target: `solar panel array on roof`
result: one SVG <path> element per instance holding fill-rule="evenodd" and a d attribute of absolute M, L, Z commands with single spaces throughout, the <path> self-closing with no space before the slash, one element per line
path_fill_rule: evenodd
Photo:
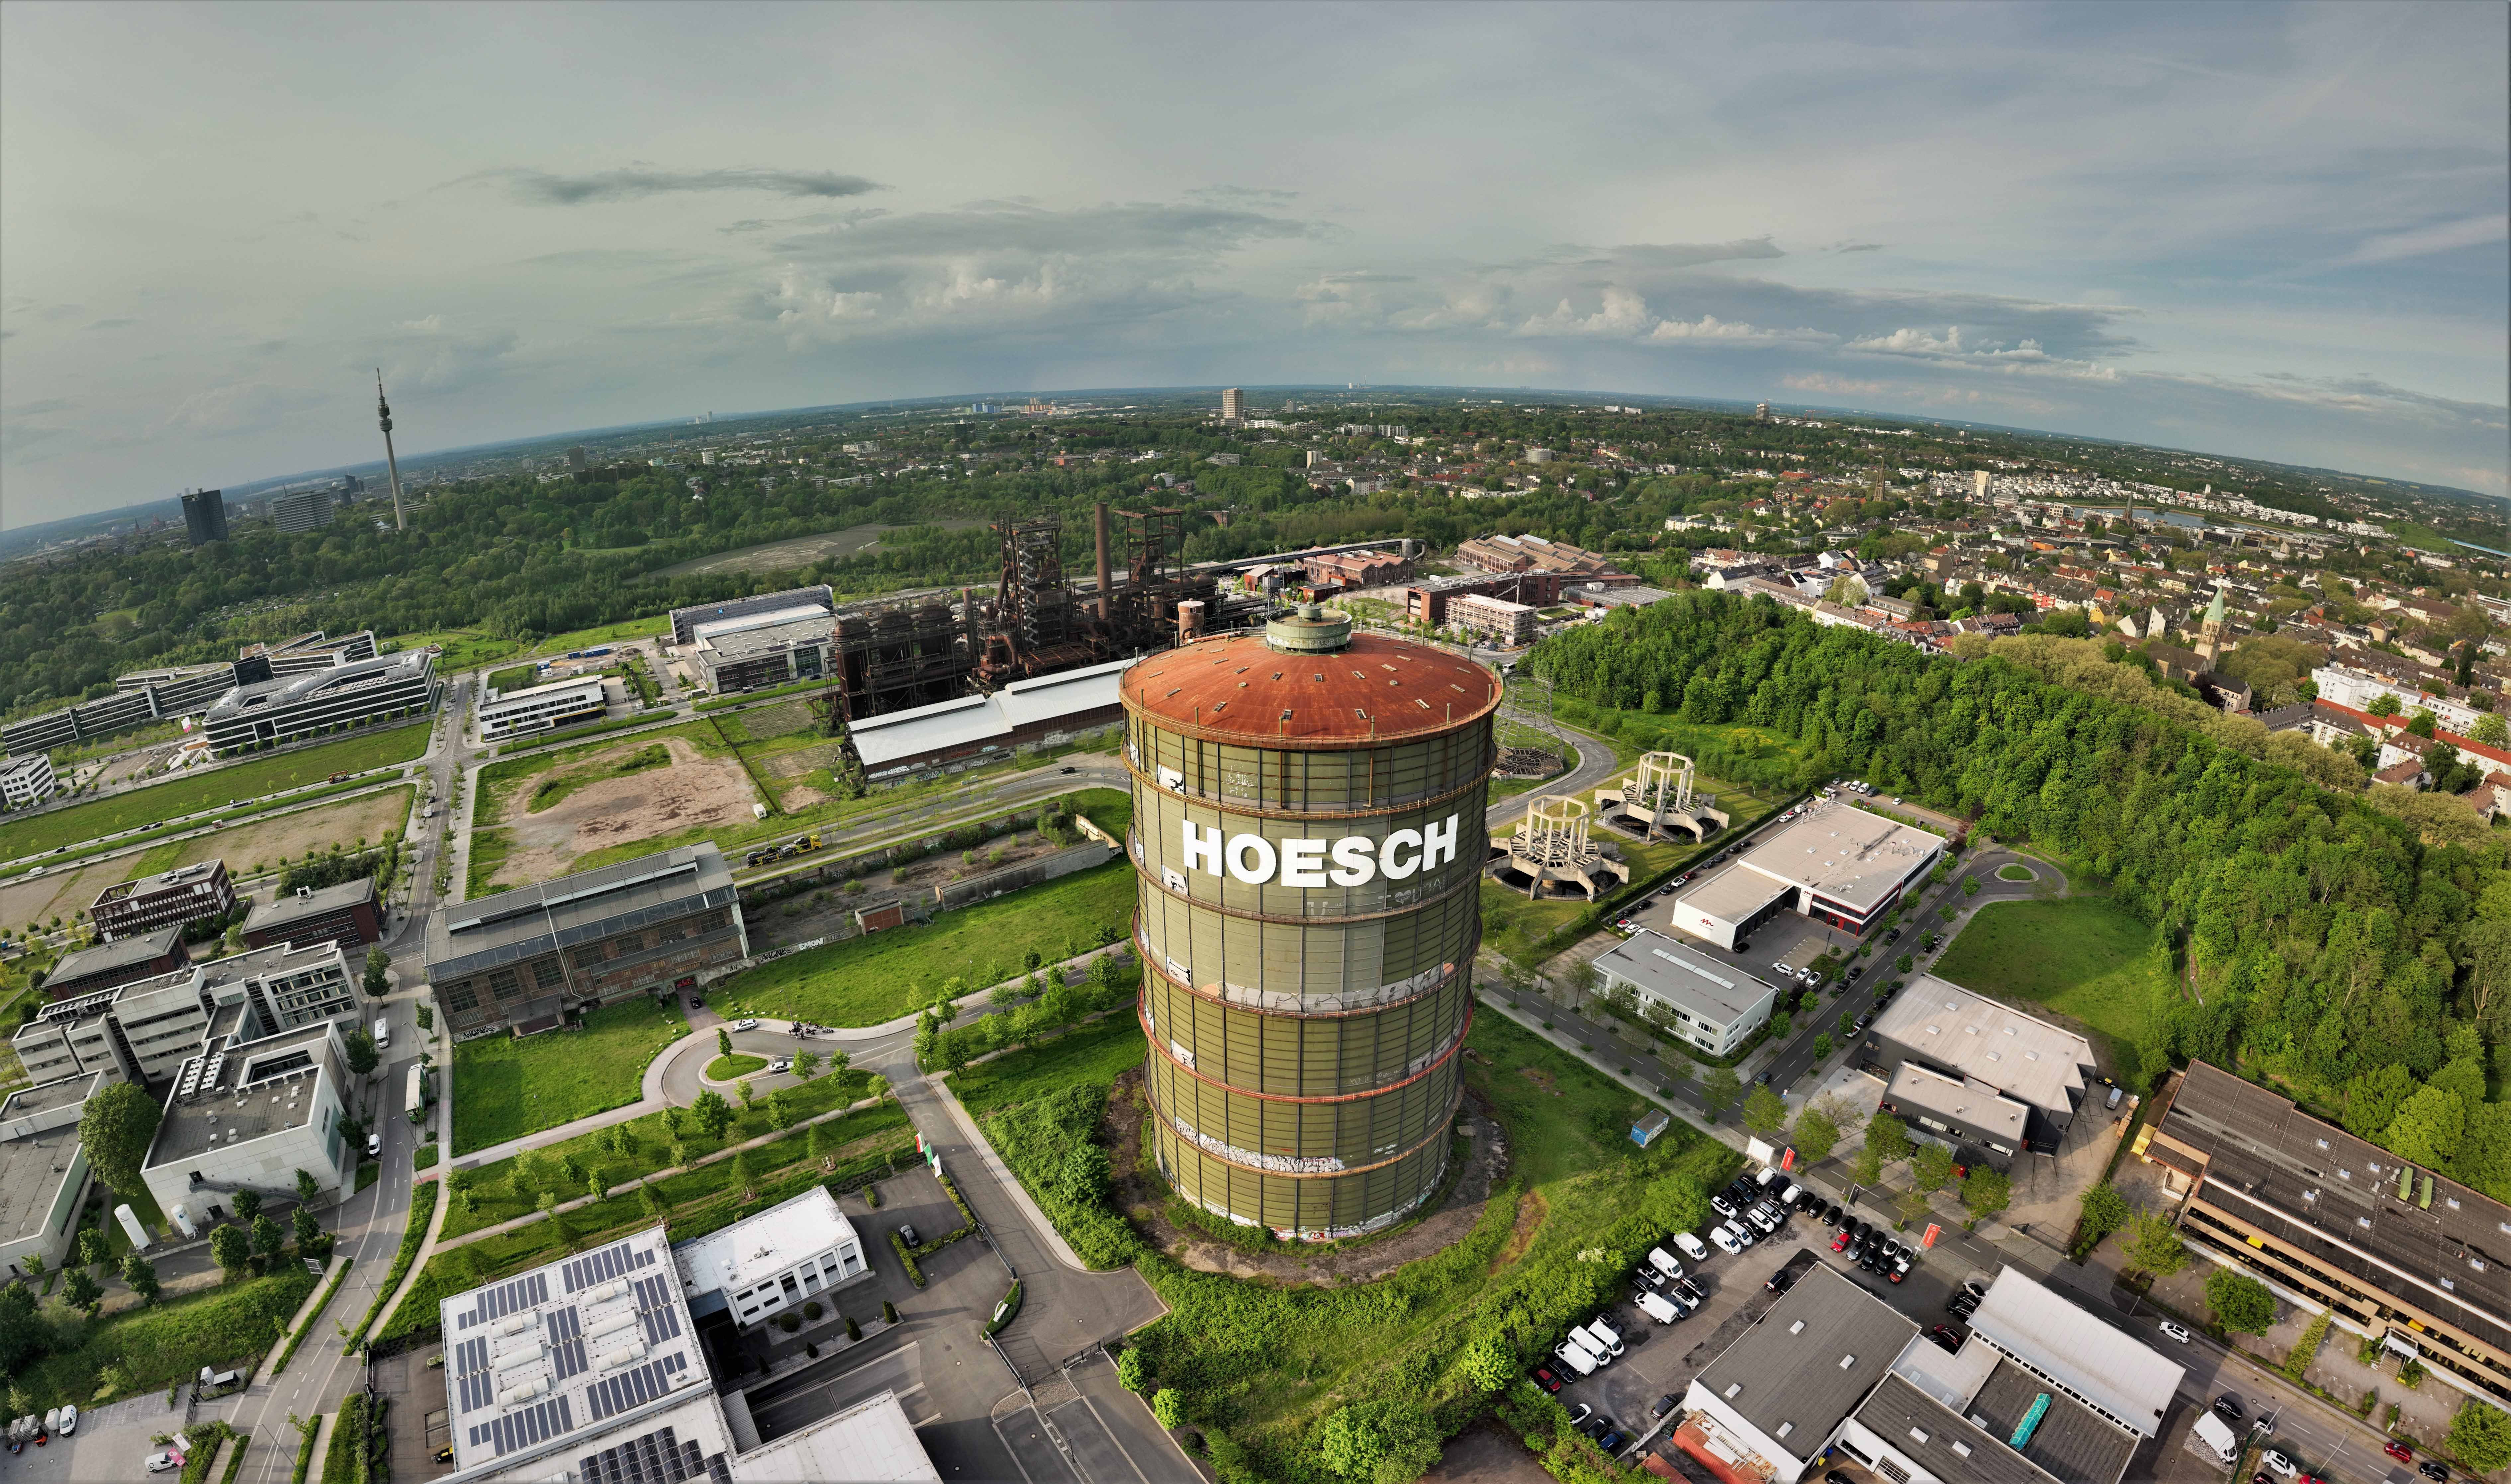
<path fill-rule="evenodd" d="M 591 1386 L 585 1392 L 590 1421 L 599 1422 L 661 1395 L 672 1388 L 670 1377 L 687 1369 L 686 1355 L 676 1351 Z"/>
<path fill-rule="evenodd" d="M 470 1427 L 469 1441 L 475 1447 L 485 1442 L 499 1458 L 517 1449 L 528 1447 L 570 1430 L 573 1425 L 567 1397 L 559 1396 L 532 1406 L 524 1408 Z"/>
<path fill-rule="evenodd" d="M 581 1335 L 578 1310 L 571 1305 L 545 1314 L 554 1383 L 560 1382 L 587 1369 L 586 1347 Z"/>
<path fill-rule="evenodd" d="M 697 1441 L 677 1439 L 673 1428 L 666 1427 L 580 1460 L 580 1470 L 587 1484 L 681 1484 L 698 1478 L 710 1478 L 727 1484 L 730 1476 L 724 1454 L 705 1458 Z"/>
<path fill-rule="evenodd" d="M 561 1272 L 565 1292 L 573 1293 L 652 1264 L 654 1260 L 652 1252 L 641 1248 L 632 1241 L 622 1241 L 562 1265 Z"/>
<path fill-rule="evenodd" d="M 545 1273 L 535 1272 L 506 1284 L 481 1291 L 477 1307 L 469 1313 L 458 1317 L 456 1327 L 465 1329 L 532 1308 L 548 1301 L 549 1293 Z"/>
<path fill-rule="evenodd" d="M 488 1370 L 488 1350 L 485 1338 L 475 1338 L 456 1343 L 450 1367 L 455 1381 L 457 1410 L 467 1413 L 487 1406 L 493 1395 L 493 1382 Z"/>
<path fill-rule="evenodd" d="M 666 1275 L 634 1280 L 639 1314 L 648 1345 L 657 1346 L 680 1334 L 671 1275 Z"/>

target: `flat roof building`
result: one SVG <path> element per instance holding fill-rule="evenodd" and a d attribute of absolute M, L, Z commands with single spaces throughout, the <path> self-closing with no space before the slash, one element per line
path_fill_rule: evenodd
<path fill-rule="evenodd" d="M 991 760 L 1027 747 L 1058 744 L 1085 732 L 1117 724 L 1124 717 L 1119 689 L 1123 672 L 1137 662 L 1125 659 L 1008 683 L 991 695 L 960 698 L 857 721 L 849 729 L 869 776 L 877 780 L 924 769 Z"/>
<path fill-rule="evenodd" d="M 58 787 L 57 777 L 47 753 L 36 752 L 0 761 L 0 804 L 12 810 L 31 807 L 49 798 Z"/>
<path fill-rule="evenodd" d="M 268 503 L 274 527 L 281 533 L 293 534 L 319 530 L 330 524 L 334 515 L 332 492 L 328 489 L 314 489 L 271 496 Z"/>
<path fill-rule="evenodd" d="M 415 650 L 280 677 L 231 690 L 208 710 L 204 722 L 211 747 L 220 757 L 285 744 L 328 732 L 373 725 L 382 721 L 415 715 L 432 708 L 440 696 L 431 654 Z"/>
<path fill-rule="evenodd" d="M 379 650 L 372 630 L 361 630 L 333 639 L 322 630 L 313 630 L 285 641 L 255 642 L 239 650 L 239 663 L 260 660 L 267 663 L 270 670 L 262 677 L 283 676 L 334 667 L 377 658 Z"/>
<path fill-rule="evenodd" d="M 690 644 L 698 637 L 697 628 L 700 625 L 808 606 L 831 612 L 834 611 L 833 589 L 824 584 L 708 604 L 672 609 L 670 617 L 674 648 Z"/>
<path fill-rule="evenodd" d="M 2022 1150 L 2054 1155 L 2097 1076 L 2096 1056 L 2087 1038 L 1930 974 L 1921 974 L 1885 1008 L 1866 1033 L 1862 1049 L 1866 1065 L 1888 1082 L 1883 1107 L 1918 1124 L 1918 1133 L 1951 1145 L 1969 1161 L 1982 1159 L 2002 1171 Z"/>
<path fill-rule="evenodd" d="M 250 949 L 290 942 L 309 946 L 328 943 L 353 951 L 381 940 L 385 921 L 379 907 L 374 880 L 367 876 L 355 880 L 290 894 L 283 892 L 273 903 L 253 906 L 243 927 L 243 939 Z"/>
<path fill-rule="evenodd" d="M 826 1187 L 815 1186 L 799 1196 L 676 1247 L 674 1256 L 693 1319 L 727 1313 L 738 1328 L 752 1328 L 820 1294 L 870 1276 L 862 1240 Z"/>
<path fill-rule="evenodd" d="M 1638 997 L 1642 1011 L 1651 1023 L 1663 1025 L 1693 1046 L 1713 1055 L 1724 1055 L 1768 1021 L 1775 1008 L 1778 990 L 1755 976 L 1691 950 L 1673 937 L 1643 930 L 1605 950 L 1592 961 L 1608 991 L 1625 988 Z"/>
<path fill-rule="evenodd" d="M 42 986 L 47 999 L 56 1002 L 80 998 L 137 980 L 151 978 L 181 969 L 190 961 L 178 927 L 167 927 L 78 949 L 60 959 Z"/>
<path fill-rule="evenodd" d="M 193 1054 L 222 1009 L 236 1006 L 251 1017 L 240 1029 L 253 1038 L 326 1020 L 357 1017 L 362 1006 L 346 957 L 337 946 L 326 943 L 301 948 L 281 944 L 185 968 L 46 1006 L 12 1038 L 12 1046 L 33 1081 L 43 1083 L 73 1075 L 105 1075 L 110 1082 L 162 1083 L 176 1076 L 182 1061 Z"/>
<path fill-rule="evenodd" d="M 735 694 L 830 676 L 835 641 L 835 621 L 829 609 L 798 607 L 697 624 L 693 657 L 705 687 L 718 695 Z"/>
<path fill-rule="evenodd" d="M 1816 1262 L 1786 1294 L 1693 1379 L 1681 1401 L 1684 1417 L 1674 1441 L 1729 1478 L 1741 1475 L 1791 1480 L 1799 1477 L 1917 1336 L 1919 1327 L 1830 1267 Z"/>
<path fill-rule="evenodd" d="M 746 932 L 731 875 L 715 844 L 707 841 L 438 909 L 429 922 L 424 950 L 426 972 L 459 1041 L 507 1029 L 523 1034 L 556 1027 L 568 1010 L 696 983 L 698 975 L 748 957 Z"/>
<path fill-rule="evenodd" d="M 77 1132 L 84 1102 L 103 1084 L 101 1076 L 67 1077 L 19 1090 L 0 1102 L 0 1266 L 12 1279 L 30 1275 L 29 1259 L 39 1258 L 48 1270 L 58 1271 L 67 1255 L 88 1182 L 88 1163 Z"/>
<path fill-rule="evenodd" d="M 478 731 L 483 742 L 494 742 L 579 722 L 599 719 L 607 712 L 605 681 L 598 674 L 574 677 L 509 692 L 483 689 L 477 707 Z"/>
<path fill-rule="evenodd" d="M 1802 815 L 1676 904 L 1674 925 L 1730 950 L 1751 927 L 1784 905 L 1855 935 L 1863 935 L 1941 856 L 1946 842 L 1941 836 L 1866 812 L 1840 800 L 1819 800 L 1804 806 Z"/>
<path fill-rule="evenodd" d="M 2157 1437 L 2185 1368 L 2131 1334 L 2068 1301 L 2011 1266 L 2002 1269 L 1967 1322 L 1974 1340 L 1986 1343 L 2017 1366 L 2123 1431 L 2144 1438 Z"/>
<path fill-rule="evenodd" d="M 881 1484 L 940 1479 L 895 1394 L 885 1391 L 764 1440 L 740 1391 L 715 1384 L 664 1231 L 657 1226 L 574 1256 L 440 1301 L 453 1467 L 438 1484 L 523 1484 L 564 1476 L 599 1484 L 655 1484 L 668 1480 L 713 1480 L 716 1484 Z"/>
<path fill-rule="evenodd" d="M 2161 1167 L 2179 1205 L 2180 1234 L 2210 1259 L 2240 1266 L 2301 1304 L 2331 1309 L 2339 1324 L 2415 1357 L 2444 1380 L 2493 1398 L 2511 1401 L 2511 1207 L 2303 1113 L 2289 1099 L 2202 1061 L 2192 1063 L 2132 1148 L 2139 1157 Z"/>
<path fill-rule="evenodd" d="M 1503 646 L 1514 647 L 1531 643 L 1534 637 L 1536 610 L 1530 605 L 1483 594 L 1465 594 L 1453 598 L 1447 605 L 1448 623 Z"/>
<path fill-rule="evenodd" d="M 175 867 L 160 874 L 110 886 L 94 900 L 88 912 L 100 935 L 107 940 L 221 916 L 233 909 L 237 900 L 223 860 L 210 860 Z"/>
<path fill-rule="evenodd" d="M 200 1048 L 178 1067 L 175 1084 L 142 1166 L 142 1179 L 161 1209 L 175 1222 L 213 1220 L 230 1208 L 234 1192 L 251 1189 L 265 1197 L 293 1195 L 296 1170 L 306 1170 L 325 1191 L 347 1187 L 361 1156 L 338 1127 L 346 1104 L 347 1053 L 338 1023 L 324 1021 L 253 1038 L 253 1017 L 245 1005 L 221 1005 Z"/>

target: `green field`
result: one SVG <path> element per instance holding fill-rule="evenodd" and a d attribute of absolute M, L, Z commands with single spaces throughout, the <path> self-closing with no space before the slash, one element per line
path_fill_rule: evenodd
<path fill-rule="evenodd" d="M 1057 1090 L 1076 1083 L 1109 1084 L 1126 1069 L 1143 1064 L 1146 1047 L 1139 1020 L 1130 1009 L 1122 1009 L 1030 1049 L 1010 1052 L 953 1075 L 949 1083 L 954 1093 L 973 1116 Z"/>
<path fill-rule="evenodd" d="M 2125 1082 L 2138 1082 L 2140 1047 L 2158 1044 L 2154 1008 L 2177 992 L 2171 971 L 2151 927 L 2107 897 L 2071 897 L 2067 899 L 1996 903 L 1981 909 L 1939 960 L 1933 971 L 1951 982 L 1999 999 L 2046 1008 L 2086 1030 L 2101 1047 L 2105 1069 Z"/>
<path fill-rule="evenodd" d="M 662 614 L 556 635 L 537 643 L 529 652 L 532 656 L 544 657 L 670 632 L 669 614 Z"/>
<path fill-rule="evenodd" d="M 912 1012 L 939 998 L 945 980 L 955 978 L 974 991 L 1022 972 L 1030 951 L 1051 963 L 1125 937 L 1137 892 L 1131 865 L 1121 859 L 937 917 L 930 922 L 865 935 L 785 958 L 725 980 L 714 994 L 724 1012 L 804 1019 L 838 1027 L 876 1025 Z"/>
<path fill-rule="evenodd" d="M 23 822 L 0 824 L 0 859 L 19 857 L 241 801 L 261 804 L 282 791 L 324 781 L 331 773 L 357 773 L 410 761 L 425 752 L 432 729 L 423 722 L 368 732 L 340 741 L 262 758 L 252 758 L 29 818 Z"/>
<path fill-rule="evenodd" d="M 2036 879 L 2036 873 L 2027 866 L 2016 862 L 2010 862 L 1999 867 L 1996 873 L 1997 879 L 2014 882 L 2030 881 Z"/>
<path fill-rule="evenodd" d="M 87 1325 L 75 1347 L 24 1364 L 10 1379 L 13 1386 L 23 1389 L 29 1410 L 40 1412 L 65 1402 L 92 1404 L 106 1367 L 118 1367 L 125 1375 L 112 1395 L 118 1398 L 164 1391 L 174 1381 L 190 1379 L 205 1364 L 243 1366 L 271 1347 L 280 1328 L 313 1289 L 314 1278 L 291 1257 L 276 1274 L 167 1299 L 154 1307 L 123 1312 Z"/>
<path fill-rule="evenodd" d="M 454 1154 L 458 1156 L 638 1100 L 642 1071 L 656 1053 L 687 1031 L 685 1020 L 676 1008 L 642 996 L 589 1012 L 584 1031 L 561 1030 L 527 1038 L 491 1037 L 461 1043 L 453 1049 L 453 1084 L 455 1090 Z"/>
<path fill-rule="evenodd" d="M 473 629 L 456 629 L 393 636 L 381 642 L 380 648 L 386 652 L 421 649 L 431 644 L 441 644 L 444 649 L 435 665 L 439 673 L 449 675 L 500 660 L 521 650 L 523 646 L 520 640 L 489 636 Z"/>

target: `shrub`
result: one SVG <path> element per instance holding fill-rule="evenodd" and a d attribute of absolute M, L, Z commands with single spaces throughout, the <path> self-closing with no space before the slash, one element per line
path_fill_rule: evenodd
<path fill-rule="evenodd" d="M 803 1313 L 806 1318 L 812 1321 L 816 1321 L 822 1317 L 825 1312 L 823 1305 L 818 1300 L 807 1300 L 803 1307 Z"/>

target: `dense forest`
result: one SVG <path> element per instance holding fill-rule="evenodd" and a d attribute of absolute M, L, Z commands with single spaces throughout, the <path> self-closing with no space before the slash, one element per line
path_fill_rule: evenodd
<path fill-rule="evenodd" d="M 2262 1078 L 2406 1158 L 2511 1200 L 2511 1107 L 2497 1093 L 2511 1063 L 2511 843 L 2493 832 L 2431 844 L 2406 819 L 2315 782 L 2291 760 L 2252 755 L 2157 707 L 2046 679 L 2047 653 L 1990 648 L 1976 658 L 1931 657 L 1852 628 L 1818 627 L 1770 601 L 1693 591 L 1543 641 L 1530 662 L 1566 695 L 1600 706 L 1661 711 L 1667 725 L 1755 724 L 1793 740 L 1814 756 L 1806 775 L 1858 774 L 1890 790 L 1972 819 L 1996 838 L 2035 841 L 2109 880 L 2186 972 L 2184 990 L 2155 1008 L 2156 1040 L 2137 1049 L 2151 1074 L 2168 1058 L 2201 1058 Z"/>

